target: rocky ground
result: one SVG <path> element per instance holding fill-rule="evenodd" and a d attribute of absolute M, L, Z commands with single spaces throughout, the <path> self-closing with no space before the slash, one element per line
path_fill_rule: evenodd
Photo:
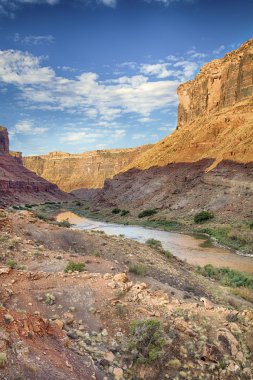
<path fill-rule="evenodd" d="M 22 379 L 119 379 L 252 379 L 253 308 L 251 304 L 230 295 L 228 290 L 199 275 L 188 265 L 173 257 L 167 258 L 160 252 L 141 244 L 118 237 L 109 237 L 101 233 L 75 231 L 39 220 L 30 211 L 11 212 L 1 211 L 0 228 L 0 253 L 1 257 L 0 278 L 0 379 Z M 147 360 L 149 341 L 144 347 L 136 346 L 136 337 L 146 332 L 140 329 L 131 334 L 130 323 L 139 320 L 160 322 L 160 330 L 156 332 L 162 335 L 162 348 Z M 83 272 L 64 273 L 69 261 L 85 264 Z M 138 275 L 131 270 L 137 264 L 145 267 L 145 273 Z"/>

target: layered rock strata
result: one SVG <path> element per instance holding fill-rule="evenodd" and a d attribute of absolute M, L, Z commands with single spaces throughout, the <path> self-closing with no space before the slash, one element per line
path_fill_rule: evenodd
<path fill-rule="evenodd" d="M 69 195 L 59 190 L 57 186 L 39 177 L 34 173 L 25 168 L 22 163 L 21 154 L 16 152 L 10 153 L 9 148 L 8 132 L 7 132 L 6 128 L 0 127 L 0 201 L 0 205 L 3 206 L 24 203 L 34 203 L 44 201 L 53 201 L 69 199 L 71 198 Z"/>
<path fill-rule="evenodd" d="M 28 169 L 33 171 L 38 175 L 58 185 L 63 191 L 70 191 L 81 188 L 103 188 L 104 182 L 107 178 L 111 178 L 127 166 L 142 153 L 151 148 L 151 144 L 146 146 L 128 149 L 97 150 L 80 154 L 73 154 L 58 152 L 49 153 L 48 155 L 27 157 L 23 158 L 23 163 Z"/>

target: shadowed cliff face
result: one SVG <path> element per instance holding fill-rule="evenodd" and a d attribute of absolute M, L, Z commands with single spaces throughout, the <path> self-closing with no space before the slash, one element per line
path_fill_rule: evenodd
<path fill-rule="evenodd" d="M 8 154 L 9 152 L 9 143 L 8 134 L 6 128 L 2 127 L 0 127 L 0 155 L 4 154 Z"/>
<path fill-rule="evenodd" d="M 80 154 L 71 154 L 58 152 L 54 152 L 43 156 L 33 156 L 23 158 L 23 163 L 28 169 L 33 171 L 38 175 L 56 184 L 64 191 L 70 191 L 81 188 L 102 188 L 105 180 L 112 177 L 128 165 L 142 153 L 146 151 L 152 147 L 152 145 L 146 145 L 146 146 L 129 149 L 118 149 L 94 151 Z"/>
<path fill-rule="evenodd" d="M 21 154 L 17 152 L 9 152 L 9 144 L 8 133 L 6 129 L 0 126 L 0 205 L 3 206 L 24 203 L 33 203 L 52 200 L 53 201 L 59 200 L 72 199 L 69 195 L 59 190 L 57 186 L 39 177 L 34 173 L 25 168 L 22 163 Z"/>

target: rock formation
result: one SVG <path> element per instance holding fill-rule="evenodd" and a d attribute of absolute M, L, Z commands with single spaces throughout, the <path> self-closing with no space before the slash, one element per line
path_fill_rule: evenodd
<path fill-rule="evenodd" d="M 9 141 L 8 134 L 6 129 L 2 127 L 0 127 L 0 155 L 7 154 L 9 153 Z"/>
<path fill-rule="evenodd" d="M 223 160 L 230 160 L 242 163 L 253 162 L 253 112 L 253 39 L 244 44 L 238 49 L 228 54 L 222 59 L 216 60 L 205 65 L 195 79 L 179 86 L 178 91 L 179 102 L 178 111 L 178 125 L 177 130 L 132 162 L 127 169 L 134 167 L 142 169 L 146 169 L 156 165 L 161 166 L 176 162 L 194 162 L 206 158 L 214 158 L 213 167 Z"/>
<path fill-rule="evenodd" d="M 125 149 L 100 150 L 78 154 L 73 154 L 58 152 L 49 153 L 48 155 L 27 157 L 23 158 L 23 163 L 28 169 L 33 171 L 38 175 L 56 184 L 64 191 L 70 191 L 81 188 L 98 188 L 103 187 L 105 179 L 110 178 L 119 173 L 123 168 L 127 166 L 137 157 L 142 153 L 150 149 L 152 145 L 147 145 L 141 147 Z"/>
<path fill-rule="evenodd" d="M 97 202 L 133 210 L 144 208 L 159 208 L 172 217 L 176 217 L 180 215 L 193 214 L 199 210 L 207 208 L 223 215 L 238 216 L 248 219 L 253 217 L 252 203 L 253 189 L 253 56 L 253 38 L 236 50 L 228 54 L 222 59 L 214 61 L 205 65 L 195 79 L 179 86 L 178 126 L 176 131 L 142 154 L 125 169 L 125 173 L 120 174 L 105 183 L 104 189 L 93 193 L 82 191 L 75 192 L 76 196 L 92 198 Z"/>
<path fill-rule="evenodd" d="M 35 174 L 24 167 L 22 163 L 21 154 L 17 152 L 9 152 L 9 142 L 7 128 L 0 127 L 0 206 L 19 204 L 22 203 L 34 203 L 43 201 L 68 199 L 70 196 L 59 190 L 57 186 L 39 177 Z"/>

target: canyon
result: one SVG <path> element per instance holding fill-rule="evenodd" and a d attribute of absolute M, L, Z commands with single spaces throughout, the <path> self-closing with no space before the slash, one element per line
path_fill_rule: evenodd
<path fill-rule="evenodd" d="M 38 176 L 23 166 L 21 153 L 17 152 L 9 152 L 9 141 L 7 129 L 3 127 L 0 127 L 0 206 L 15 205 L 23 203 L 30 203 L 46 201 L 58 201 L 71 199 L 70 195 L 63 192 L 55 185 Z"/>
<path fill-rule="evenodd" d="M 117 174 L 127 166 L 141 154 L 150 149 L 153 145 L 144 145 L 146 146 L 126 149 L 99 150 L 78 154 L 72 154 L 61 152 L 52 152 L 47 155 L 39 156 L 31 156 L 22 158 L 24 166 L 38 175 L 55 184 L 61 189 L 68 192 L 82 188 L 99 188 L 103 187 L 105 179 L 110 178 Z"/>
<path fill-rule="evenodd" d="M 91 200 L 98 205 L 111 205 L 130 210 L 137 215 L 142 208 L 157 208 L 163 216 L 172 217 L 191 215 L 204 209 L 209 209 L 224 218 L 240 218 L 247 220 L 253 217 L 252 203 L 253 189 L 253 50 L 253 39 L 244 44 L 238 49 L 228 54 L 223 58 L 206 64 L 193 80 L 179 86 L 178 126 L 174 132 L 139 156 L 119 174 L 112 179 L 107 180 L 103 189 L 94 191 L 78 190 L 74 192 L 78 197 Z"/>

